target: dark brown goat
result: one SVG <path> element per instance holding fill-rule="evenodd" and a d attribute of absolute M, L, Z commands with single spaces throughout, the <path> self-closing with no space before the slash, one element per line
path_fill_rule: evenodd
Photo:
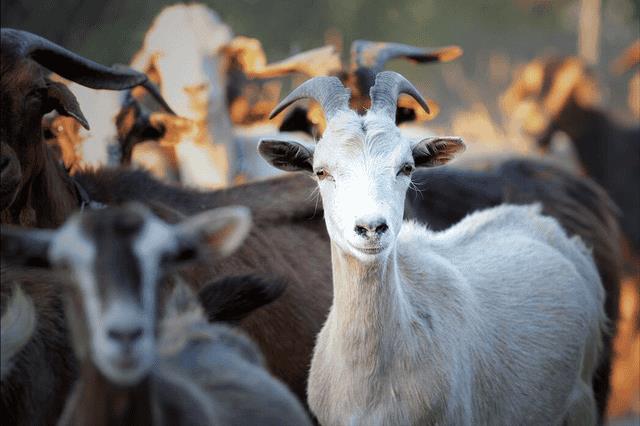
<path fill-rule="evenodd" d="M 538 59 L 528 64 L 504 95 L 502 103 L 505 110 L 513 111 L 529 100 L 529 110 L 523 121 L 523 128 L 537 139 L 538 144 L 543 148 L 548 148 L 552 137 L 558 130 L 566 133 L 573 143 L 579 160 L 586 173 L 605 189 L 622 212 L 621 225 L 623 231 L 636 250 L 640 249 L 640 195 L 636 183 L 640 181 L 640 126 L 628 127 L 615 121 L 606 113 L 595 105 L 595 80 L 590 71 L 582 61 L 575 57 Z"/>
<path fill-rule="evenodd" d="M 47 69 L 85 86 L 97 89 L 120 90 L 143 85 L 160 100 L 162 99 L 155 88 L 150 85 L 145 75 L 122 67 L 108 68 L 77 55 L 33 34 L 17 30 L 3 28 L 1 34 L 1 58 L 0 101 L 3 113 L 0 122 L 0 210 L 3 223 L 17 223 L 30 226 L 51 227 L 60 225 L 71 212 L 77 208 L 82 197 L 77 187 L 62 168 L 57 166 L 55 158 L 42 142 L 42 119 L 44 115 L 54 110 L 63 115 L 72 117 L 85 127 L 89 126 L 73 94 L 61 83 L 53 81 L 46 77 Z"/>

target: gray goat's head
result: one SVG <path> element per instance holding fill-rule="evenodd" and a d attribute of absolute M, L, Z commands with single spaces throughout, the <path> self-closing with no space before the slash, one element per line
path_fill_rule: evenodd
<path fill-rule="evenodd" d="M 250 213 L 245 207 L 226 207 L 205 212 L 172 225 L 161 220 L 140 204 L 130 204 L 123 206 L 75 214 L 58 230 L 40 230 L 3 226 L 2 235 L 3 258 L 30 266 L 47 267 L 69 271 L 71 278 L 67 312 L 78 354 L 81 358 L 88 354 L 94 364 L 110 381 L 123 386 L 135 384 L 148 373 L 155 359 L 156 345 L 158 284 L 164 274 L 177 265 L 195 258 L 204 250 L 215 258 L 227 256 L 242 243 L 250 227 Z"/>

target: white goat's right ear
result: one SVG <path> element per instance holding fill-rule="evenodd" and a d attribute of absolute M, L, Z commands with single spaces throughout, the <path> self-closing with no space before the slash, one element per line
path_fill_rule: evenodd
<path fill-rule="evenodd" d="M 229 255 L 239 248 L 247 236 L 251 227 L 251 216 L 249 208 L 238 206 L 213 209 L 188 218 L 175 226 L 178 236 L 178 242 L 184 246 L 179 248 L 179 253 L 176 260 L 190 260 L 197 257 L 199 249 L 204 246 L 212 254 L 218 258 L 224 257 Z"/>
<path fill-rule="evenodd" d="M 304 171 L 309 173 L 313 173 L 313 159 L 314 147 L 300 142 L 263 139 L 258 143 L 258 152 L 268 163 L 277 168 L 286 171 Z"/>
<path fill-rule="evenodd" d="M 460 137 L 444 136 L 442 137 L 430 137 L 422 140 L 415 145 L 412 149 L 412 155 L 414 159 L 416 167 L 433 167 L 442 165 L 447 163 L 453 159 L 455 155 L 463 152 L 467 148 Z"/>
<path fill-rule="evenodd" d="M 7 225 L 3 225 L 0 234 L 0 243 L 1 249 L 0 254 L 3 260 L 10 262 L 10 263 L 28 267 L 35 267 L 48 268 L 52 266 L 49 257 L 49 248 L 56 234 L 55 230 L 33 229 L 28 229 Z"/>

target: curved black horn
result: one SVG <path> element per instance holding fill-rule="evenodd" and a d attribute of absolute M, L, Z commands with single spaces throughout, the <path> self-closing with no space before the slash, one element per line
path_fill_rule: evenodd
<path fill-rule="evenodd" d="M 2 49 L 12 51 L 19 57 L 30 58 L 44 67 L 58 74 L 67 79 L 93 89 L 121 90 L 130 88 L 144 83 L 147 79 L 146 75 L 128 68 L 110 68 L 92 61 L 70 51 L 44 38 L 25 31 L 3 28 L 1 32 L 1 39 Z"/>
<path fill-rule="evenodd" d="M 270 119 L 274 117 L 295 101 L 306 98 L 316 100 L 322 107 L 328 122 L 337 112 L 349 109 L 350 90 L 346 89 L 338 78 L 333 77 L 316 77 L 308 80 L 295 89 L 273 109 L 269 117 Z"/>
<path fill-rule="evenodd" d="M 371 109 L 372 111 L 385 114 L 395 121 L 398 96 L 402 93 L 407 94 L 414 98 L 422 107 L 429 114 L 429 109 L 425 100 L 413 85 L 404 76 L 392 71 L 384 71 L 376 75 L 375 83 L 370 92 L 370 96 L 372 104 Z"/>
<path fill-rule="evenodd" d="M 392 59 L 402 57 L 420 63 L 437 62 L 448 62 L 457 58 L 462 54 L 462 49 L 458 46 L 448 46 L 431 48 L 427 47 L 418 47 L 406 44 L 387 42 L 375 42 L 364 40 L 355 40 L 351 46 L 351 68 L 365 67 L 370 69 L 376 74 L 381 71 L 386 63 Z"/>
<path fill-rule="evenodd" d="M 362 95 L 367 94 L 374 83 L 376 75 L 383 70 L 386 63 L 391 60 L 397 58 L 404 58 L 418 63 L 441 62 L 449 62 L 461 56 L 463 52 L 459 46 L 429 47 L 419 47 L 406 44 L 387 42 L 377 42 L 365 40 L 356 40 L 351 44 L 350 61 L 350 71 L 356 75 L 358 88 Z"/>

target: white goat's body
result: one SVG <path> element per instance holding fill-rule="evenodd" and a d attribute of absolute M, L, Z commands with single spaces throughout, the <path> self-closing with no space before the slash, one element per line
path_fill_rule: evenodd
<path fill-rule="evenodd" d="M 441 424 L 454 425 L 519 425 L 585 424 L 595 423 L 595 408 L 590 384 L 600 349 L 601 333 L 606 321 L 602 308 L 604 295 L 592 258 L 580 240 L 568 238 L 555 220 L 541 216 L 538 207 L 503 206 L 473 214 L 445 232 L 433 233 L 414 223 L 403 223 L 396 244 L 386 261 L 364 264 L 332 244 L 334 272 L 334 302 L 325 325 L 319 335 L 311 367 L 308 392 L 310 406 L 323 425 Z"/>

